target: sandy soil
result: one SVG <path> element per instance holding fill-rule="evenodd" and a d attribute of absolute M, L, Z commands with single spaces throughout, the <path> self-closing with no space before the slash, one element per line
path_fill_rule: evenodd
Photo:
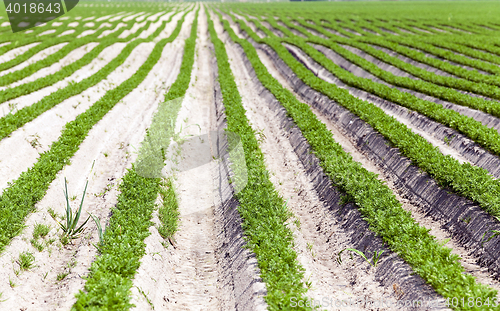
<path fill-rule="evenodd" d="M 147 310 L 151 308 L 145 298 L 137 289 L 141 289 L 154 306 L 155 310 L 218 310 L 217 287 L 217 270 L 215 256 L 214 209 L 213 184 L 211 154 L 206 152 L 209 148 L 209 141 L 205 140 L 199 144 L 192 145 L 190 140 L 181 146 L 180 168 L 203 158 L 207 164 L 179 172 L 175 183 L 179 201 L 180 221 L 179 231 L 175 236 L 176 246 L 166 248 L 159 242 L 163 240 L 154 226 L 150 228 L 152 235 L 146 239 L 147 250 L 134 281 L 134 302 L 137 306 L 136 310 Z M 211 57 L 206 44 L 208 39 L 205 13 L 200 11 L 200 26 L 198 32 L 197 51 L 191 83 L 176 122 L 176 130 L 181 136 L 207 134 L 210 128 L 210 107 L 213 103 L 213 85 L 210 63 Z M 157 216 L 154 221 L 158 223 Z"/>
<path fill-rule="evenodd" d="M 94 223 L 87 225 L 90 229 L 83 239 L 76 240 L 73 244 L 59 249 L 53 246 L 51 251 L 35 252 L 37 266 L 30 271 L 24 272 L 17 277 L 13 272 L 11 258 L 16 258 L 19 252 L 31 248 L 26 240 L 31 237 L 32 226 L 36 223 L 47 223 L 56 228 L 54 222 L 47 214 L 47 209 L 52 206 L 59 215 L 63 213 L 62 197 L 60 193 L 62 176 L 67 176 L 70 194 L 80 196 L 93 160 L 96 161 L 85 203 L 86 210 L 106 220 L 109 216 L 109 210 L 116 202 L 117 191 L 115 186 L 135 158 L 134 150 L 143 138 L 144 134 L 158 103 L 162 99 L 164 91 L 175 79 L 181 60 L 179 56 L 180 49 L 170 44 L 165 48 L 160 62 L 156 65 L 143 83 L 119 103 L 93 128 L 68 166 L 51 185 L 44 199 L 37 204 L 37 212 L 31 215 L 27 220 L 28 229 L 10 245 L 2 258 L 5 273 L 15 280 L 17 286 L 10 290 L 5 283 L 4 298 L 8 297 L 5 291 L 10 291 L 9 298 L 3 305 L 7 308 L 24 307 L 28 310 L 68 310 L 74 302 L 73 296 L 79 290 L 83 288 L 84 280 L 80 278 L 85 275 L 96 253 L 91 243 L 98 242 Z M 138 46 L 135 54 L 131 55 L 132 63 L 125 73 L 119 73 L 125 78 L 136 71 L 145 60 L 154 46 L 150 43 Z M 55 281 L 59 273 L 70 273 L 60 282 Z M 51 237 L 56 234 L 55 229 L 50 232 Z"/>
<path fill-rule="evenodd" d="M 60 37 L 67 35 L 72 34 L 76 31 L 72 29 L 71 30 L 67 30 L 63 32 L 59 35 L 57 36 Z"/>

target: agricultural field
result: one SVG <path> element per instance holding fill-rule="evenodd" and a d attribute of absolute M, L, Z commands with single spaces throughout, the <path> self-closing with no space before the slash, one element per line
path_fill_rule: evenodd
<path fill-rule="evenodd" d="M 264 3 L 80 1 L 74 9 L 48 23 L 13 33 L 4 7 L 0 7 L 0 310 L 500 310 L 500 7 L 494 2 L 268 2 Z"/>

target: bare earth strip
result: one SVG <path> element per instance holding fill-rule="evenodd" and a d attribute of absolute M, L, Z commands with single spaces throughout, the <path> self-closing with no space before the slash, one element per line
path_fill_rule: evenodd
<path fill-rule="evenodd" d="M 137 306 L 136 310 L 149 310 L 150 306 L 142 294 L 138 293 L 138 288 L 142 290 L 157 310 L 219 310 L 217 282 L 218 276 L 215 255 L 214 211 L 213 164 L 211 153 L 207 151 L 208 140 L 204 140 L 200 145 L 187 142 L 181 146 L 180 168 L 191 165 L 200 161 L 205 164 L 178 173 L 175 183 L 179 201 L 180 221 L 179 230 L 175 237 L 175 247 L 169 245 L 167 249 L 159 242 L 163 240 L 154 226 L 150 228 L 151 234 L 146 240 L 146 254 L 141 260 L 141 264 L 134 281 L 134 302 Z M 212 73 L 210 68 L 211 56 L 207 46 L 208 39 L 205 13 L 200 10 L 197 50 L 191 82 L 176 122 L 176 130 L 182 137 L 208 134 L 210 127 L 210 108 L 213 103 L 213 88 Z M 157 216 L 153 222 L 158 223 Z"/>
<path fill-rule="evenodd" d="M 83 289 L 84 281 L 81 277 L 87 274 L 91 263 L 96 254 L 96 248 L 90 243 L 97 243 L 96 227 L 92 222 L 87 225 L 89 229 L 83 239 L 76 240 L 73 244 L 58 249 L 53 245 L 50 251 L 36 252 L 29 244 L 34 223 L 46 223 L 53 226 L 49 236 L 56 237 L 56 223 L 48 216 L 47 209 L 51 206 L 58 214 L 63 214 L 64 209 L 61 191 L 63 175 L 67 177 L 70 196 L 76 195 L 78 199 L 74 203 L 80 200 L 85 180 L 95 159 L 96 163 L 86 197 L 84 218 L 87 211 L 101 218 L 104 226 L 109 216 L 109 210 L 116 204 L 117 188 L 119 181 L 136 157 L 134 153 L 143 137 L 158 103 L 167 87 L 174 81 L 180 65 L 179 49 L 172 44 L 168 44 L 163 51 L 163 56 L 142 84 L 128 95 L 119 103 L 93 128 L 68 166 L 51 185 L 44 199 L 37 204 L 37 212 L 31 215 L 27 221 L 28 229 L 11 243 L 1 259 L 3 279 L 13 279 L 19 285 L 10 290 L 7 283 L 0 286 L 5 298 L 10 297 L 2 306 L 9 309 L 23 306 L 30 310 L 68 310 L 75 301 L 74 294 Z M 17 278 L 13 272 L 12 258 L 16 258 L 18 254 L 27 249 L 35 253 L 37 266 L 30 271 L 24 272 Z M 136 60 L 129 73 L 134 73 L 139 65 L 143 63 L 153 48 L 152 42 L 137 47 Z M 57 282 L 57 276 L 69 273 L 62 281 Z M 57 240 L 54 245 L 59 245 Z"/>

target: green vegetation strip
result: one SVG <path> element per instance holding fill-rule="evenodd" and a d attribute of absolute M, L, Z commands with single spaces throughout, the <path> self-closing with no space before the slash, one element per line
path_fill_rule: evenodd
<path fill-rule="evenodd" d="M 269 31 L 269 38 L 264 41 L 273 47 L 294 71 L 305 83 L 339 103 L 368 123 L 399 148 L 401 152 L 445 187 L 449 187 L 457 193 L 478 203 L 485 211 L 498 218 L 500 214 L 500 180 L 494 178 L 484 169 L 472 165 L 468 162 L 461 164 L 451 156 L 444 156 L 439 149 L 395 119 L 385 114 L 383 110 L 370 103 L 361 100 L 349 94 L 348 90 L 342 89 L 317 77 L 309 70 L 295 60 L 281 44 L 273 34 Z M 300 48 L 314 60 L 324 67 L 345 83 L 381 97 L 423 114 L 443 124 L 458 130 L 489 149 L 494 149 L 496 154 L 500 154 L 500 136 L 496 130 L 489 128 L 474 120 L 432 102 L 422 100 L 412 95 L 352 74 L 335 64 L 322 53 L 310 46 L 302 39 L 298 37 L 282 39 Z M 317 38 L 314 42 L 329 46 L 332 46 L 328 41 Z M 484 144 L 482 140 L 488 140 L 488 144 Z"/>
<path fill-rule="evenodd" d="M 485 71 L 494 74 L 500 74 L 500 68 L 495 64 L 489 63 L 483 60 L 477 59 L 472 59 L 465 56 L 449 50 L 438 48 L 431 44 L 411 39 L 412 38 L 390 38 L 390 40 L 401 45 L 404 45 L 421 50 L 439 57 L 452 61 L 456 63 L 465 65 Z M 500 62 L 497 56 L 492 57 L 488 60 L 490 61 L 494 60 L 496 64 Z M 468 71 L 470 76 L 481 74 Z M 482 57 L 482 54 L 474 54 L 474 55 Z M 467 52 L 469 51 L 464 49 L 463 52 Z M 461 70 L 457 70 L 458 73 Z M 444 43 L 440 45 L 445 45 Z"/>
<path fill-rule="evenodd" d="M 164 29 L 165 25 L 171 21 L 173 14 L 169 20 L 163 23 L 162 27 L 159 27 L 156 32 L 146 39 L 138 39 L 128 43 L 121 53 L 105 66 L 96 73 L 89 77 L 77 83 L 71 83 L 67 86 L 54 92 L 32 105 L 23 108 L 13 114 L 8 114 L 0 119 L 0 140 L 6 137 L 16 130 L 58 104 L 67 99 L 78 94 L 95 85 L 104 79 L 119 66 L 124 63 L 135 47 L 144 42 L 148 42 L 157 36 Z M 45 84 L 49 85 L 58 81 L 61 77 L 67 74 L 61 71 L 53 75 L 46 77 L 48 81 Z M 83 58 L 76 62 L 85 61 L 89 61 L 98 55 L 98 50 L 94 49 Z M 77 70 L 75 63 L 66 67 L 69 70 Z M 145 30 L 145 26 L 139 30 Z M 76 67 L 68 68 L 74 65 Z M 109 43 L 103 45 L 105 46 Z"/>
<path fill-rule="evenodd" d="M 271 310 L 281 310 L 290 308 L 290 302 L 292 297 L 305 300 L 304 295 L 307 290 L 303 283 L 304 271 L 297 260 L 297 255 L 293 248 L 293 235 L 286 223 L 292 215 L 270 181 L 269 173 L 266 169 L 263 155 L 245 113 L 229 62 L 224 44 L 217 36 L 213 23 L 209 17 L 209 31 L 215 50 L 219 72 L 219 79 L 227 121 L 227 129 L 240 136 L 244 151 L 248 173 L 248 182 L 245 188 L 235 195 L 240 203 L 238 210 L 243 221 L 243 227 L 248 246 L 256 255 L 262 278 L 266 284 L 268 293 L 265 299 Z"/>
<path fill-rule="evenodd" d="M 168 221 L 177 221 L 175 206 L 165 206 L 170 203 L 176 205 L 175 194 L 170 181 L 162 182 L 160 178 L 149 178 L 138 175 L 134 165 L 125 175 L 119 187 L 118 205 L 112 211 L 112 216 L 104 234 L 103 242 L 99 247 L 100 254 L 92 264 L 85 286 L 85 292 L 80 290 L 73 310 L 127 310 L 134 306 L 130 301 L 133 278 L 140 265 L 140 260 L 145 253 L 145 246 L 144 239 L 150 234 L 149 229 L 153 224 L 151 218 L 159 192 L 165 205 L 160 210 L 160 219 L 165 208 L 170 209 L 169 213 L 167 226 L 175 232 L 176 224 Z M 166 130 L 165 139 L 169 139 L 173 134 L 177 114 L 181 106 L 182 101 L 173 99 L 184 96 L 189 86 L 194 59 L 196 40 L 198 11 L 191 29 L 190 37 L 186 40 L 180 74 L 165 97 L 165 105 L 174 104 L 165 108 L 171 112 L 169 119 L 164 121 L 173 124 Z M 159 42 L 146 63 L 148 63 L 147 72 L 157 62 L 167 41 L 164 39 Z M 171 41 L 178 35 L 184 16 L 174 34 L 167 40 Z M 165 228 L 164 232 L 169 230 Z"/>
<path fill-rule="evenodd" d="M 345 58 L 387 82 L 399 86 L 411 89 L 439 98 L 462 105 L 481 110 L 496 116 L 500 116 L 500 104 L 497 102 L 469 96 L 453 89 L 462 90 L 482 95 L 496 99 L 500 99 L 500 81 L 499 77 L 484 75 L 434 59 L 433 63 L 443 64 L 441 66 L 447 67 L 447 71 L 465 78 L 461 79 L 441 76 L 405 62 L 396 57 L 390 56 L 386 53 L 356 40 L 334 40 L 339 43 L 346 44 L 357 48 L 387 63 L 403 70 L 426 81 L 420 81 L 405 77 L 399 77 L 380 69 L 378 66 L 340 47 L 334 42 L 313 36 L 310 33 L 307 41 L 326 45 Z M 392 49 L 401 50 L 405 50 L 414 56 L 420 54 L 418 58 L 425 57 L 422 53 L 403 47 L 396 47 L 398 45 L 389 41 L 380 39 L 363 39 L 364 42 L 378 43 Z M 324 34 L 332 36 L 329 32 L 322 29 L 322 27 L 314 26 L 298 19 L 301 24 Z"/>
<path fill-rule="evenodd" d="M 44 49 L 65 42 L 70 42 L 73 38 L 75 43 L 88 41 L 88 38 L 94 38 L 107 29 L 104 27 L 99 30 L 93 35 L 78 39 L 76 37 L 84 30 L 82 26 L 75 28 L 75 33 L 61 37 L 54 37 L 65 29 L 62 25 L 54 34 L 41 37 L 36 37 L 24 39 L 20 41 L 16 41 L 0 48 L 0 55 L 9 50 L 37 42 L 42 42 L 39 44 L 31 48 L 8 62 L 0 63 L 0 70 L 5 70 L 20 64 Z M 72 50 L 64 49 L 58 52 L 61 56 L 64 52 L 68 53 Z M 2 75 L 2 85 L 7 85 L 5 78 Z M 29 66 L 27 68 L 37 66 L 36 63 Z M 12 77 L 12 74 L 7 75 Z M 16 38 L 18 38 L 18 34 Z"/>
<path fill-rule="evenodd" d="M 148 28 L 151 22 L 150 21 L 133 34 L 124 39 L 119 39 L 115 38 L 118 34 L 102 39 L 101 43 L 95 47 L 83 57 L 72 63 L 64 67 L 57 72 L 31 82 L 25 83 L 15 87 L 0 91 L 0 103 L 26 95 L 53 84 L 71 75 L 76 71 L 84 66 L 88 65 L 92 61 L 107 47 L 118 42 L 127 42 L 135 37 Z M 61 51 L 18 71 L 5 75 L 8 79 L 3 82 L 0 76 L 0 86 L 3 83 L 10 83 L 25 78 L 41 68 L 49 66 L 60 60 L 58 56 L 64 57 L 69 51 L 88 43 L 96 41 L 94 37 L 89 36 L 70 43 L 61 50 L 66 50 L 63 55 L 56 55 Z M 128 28 L 122 28 L 121 31 L 131 28 L 133 24 L 129 24 Z M 162 26 L 165 27 L 165 21 Z"/>
<path fill-rule="evenodd" d="M 178 23 L 176 28 L 169 38 L 159 41 L 146 61 L 133 76 L 114 89 L 110 90 L 85 112 L 81 114 L 73 121 L 67 123 L 59 139 L 51 145 L 49 150 L 41 154 L 36 163 L 26 171 L 22 173 L 18 179 L 13 182 L 9 183 L 9 187 L 5 189 L 0 197 L 0 250 L 4 249 L 11 239 L 20 233 L 24 226 L 24 220 L 27 215 L 34 210 L 36 203 L 43 198 L 51 182 L 55 179 L 56 175 L 70 160 L 93 126 L 124 97 L 138 86 L 145 78 L 160 56 L 164 46 L 175 39 L 180 32 L 184 17 Z"/>
<path fill-rule="evenodd" d="M 358 206 L 365 219 L 370 225 L 370 229 L 379 234 L 392 250 L 397 253 L 427 282 L 441 295 L 446 298 L 461 297 L 481 297 L 483 301 L 495 299 L 497 292 L 487 286 L 477 283 L 474 277 L 465 273 L 457 255 L 451 254 L 451 249 L 444 247 L 429 233 L 429 229 L 419 226 L 411 216 L 410 212 L 405 211 L 390 189 L 373 173 L 366 170 L 335 142 L 330 131 L 316 117 L 309 107 L 295 98 L 295 96 L 270 75 L 266 68 L 261 62 L 254 48 L 248 41 L 238 38 L 225 20 L 224 27 L 234 41 L 241 45 L 255 70 L 260 81 L 282 104 L 298 126 L 318 157 L 323 169 L 336 186 L 348 194 Z M 295 72 L 300 77 L 308 81 L 307 72 L 311 73 L 300 63 L 276 40 L 265 40 Z M 347 90 L 341 90 L 332 86 L 327 94 L 333 95 L 344 105 L 351 108 L 360 107 L 369 107 L 368 103 L 348 96 Z M 256 41 L 264 42 L 245 24 L 239 21 L 241 27 Z M 365 109 L 360 114 L 362 119 L 371 114 L 380 115 L 375 108 Z M 483 310 L 479 307 L 469 307 L 465 305 L 462 310 Z M 390 128 L 394 124 L 382 122 L 380 126 Z M 323 84 L 319 81 L 313 81 L 318 86 Z"/>
<path fill-rule="evenodd" d="M 305 41 L 296 36 L 280 40 L 299 46 L 311 56 L 316 61 L 326 68 L 345 83 L 394 102 L 423 114 L 443 124 L 459 131 L 495 154 L 500 155 L 500 134 L 494 129 L 490 128 L 471 118 L 449 109 L 444 108 L 440 105 L 429 101 L 422 100 L 411 94 L 394 89 L 367 79 L 358 77 L 348 72 L 335 64 L 321 53 L 309 46 L 304 44 Z M 334 50 L 364 68 L 395 83 L 397 77 L 382 70 L 358 56 L 327 40 L 313 36 L 303 28 L 289 24 L 289 26 L 308 34 L 310 36 L 307 41 L 323 45 Z M 489 113 L 495 112 L 500 106 L 493 102 L 478 99 L 488 104 L 479 104 L 476 98 L 472 99 L 468 104 L 476 109 L 480 108 Z M 279 39 L 271 32 L 263 27 L 259 27 L 275 40 Z M 404 85 L 409 88 L 412 81 L 416 84 L 421 82 L 409 79 Z M 435 86 L 436 89 L 440 87 Z"/>
<path fill-rule="evenodd" d="M 17 64 L 25 61 L 32 56 L 33 52 L 38 52 L 48 47 L 65 42 L 70 42 L 60 50 L 34 63 L 27 66 L 20 70 L 9 73 L 0 77 L 0 86 L 4 86 L 20 80 L 32 75 L 40 69 L 51 66 L 53 64 L 58 62 L 75 49 L 92 42 L 96 42 L 95 37 L 91 36 L 87 36 L 82 38 L 76 38 L 76 36 L 65 36 L 63 37 L 50 40 L 40 44 L 37 46 L 29 50 L 30 53 L 25 53 L 12 60 Z M 0 97 L 0 103 L 5 101 L 1 95 Z M 3 67 L 7 67 L 8 62 L 6 63 L 2 63 Z M 105 31 L 104 27 L 100 30 Z"/>

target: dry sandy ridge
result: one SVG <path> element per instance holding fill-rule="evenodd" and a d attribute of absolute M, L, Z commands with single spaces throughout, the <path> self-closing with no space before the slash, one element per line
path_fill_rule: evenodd
<path fill-rule="evenodd" d="M 134 298 L 133 303 L 137 306 L 136 310 L 147 310 L 151 308 L 143 295 L 139 293 L 138 288 L 145 294 L 157 310 L 218 310 L 217 287 L 217 268 L 215 262 L 214 206 L 212 169 L 213 163 L 211 155 L 203 152 L 208 149 L 186 143 L 182 147 L 180 167 L 190 161 L 198 161 L 203 157 L 207 164 L 185 171 L 179 172 L 176 177 L 176 191 L 179 200 L 180 222 L 179 231 L 175 236 L 176 246 L 166 248 L 159 242 L 163 240 L 154 226 L 150 228 L 151 234 L 146 240 L 146 255 L 141 259 L 142 263 L 134 280 Z M 190 85 L 177 118 L 176 130 L 182 138 L 207 134 L 210 128 L 210 107 L 213 103 L 213 84 L 210 63 L 211 58 L 207 45 L 208 39 L 205 13 L 201 10 L 199 17 L 197 49 Z M 210 144 L 207 140 L 200 144 Z M 153 220 L 158 223 L 157 216 Z"/>
<path fill-rule="evenodd" d="M 85 181 L 94 160 L 96 161 L 85 203 L 86 210 L 102 218 L 104 223 L 109 216 L 109 210 L 116 202 L 117 191 L 115 187 L 136 156 L 134 151 L 142 139 L 159 100 L 163 97 L 164 89 L 173 82 L 180 67 L 180 48 L 170 44 L 164 49 L 162 58 L 142 84 L 128 95 L 119 103 L 94 127 L 71 160 L 72 164 L 67 167 L 50 186 L 46 196 L 37 205 L 37 212 L 29 216 L 27 221 L 28 229 L 20 236 L 15 238 L 2 257 L 4 279 L 12 278 L 17 283 L 16 287 L 9 289 L 7 283 L 0 286 L 4 298 L 10 298 L 1 304 L 8 310 L 22 306 L 29 310 L 68 310 L 74 302 L 74 293 L 83 288 L 84 282 L 80 277 L 85 275 L 96 253 L 93 243 L 97 243 L 95 224 L 87 225 L 90 229 L 84 239 L 75 240 L 75 244 L 58 249 L 52 245 L 52 251 L 35 252 L 37 266 L 30 271 L 24 271 L 16 278 L 11 258 L 17 257 L 18 253 L 26 249 L 32 249 L 27 241 L 31 236 L 32 226 L 36 223 L 48 223 L 53 227 L 50 236 L 55 236 L 56 223 L 47 215 L 47 209 L 52 206 L 59 215 L 63 213 L 63 199 L 60 193 L 62 177 L 67 176 L 70 195 L 78 196 L 74 204 L 79 201 Z M 151 42 L 137 47 L 138 52 L 130 58 L 137 58 L 129 70 L 130 74 L 134 73 L 139 65 L 143 63 L 152 49 Z M 70 273 L 60 282 L 55 281 L 59 273 Z M 183 41 L 187 36 L 184 30 L 177 40 Z"/>

